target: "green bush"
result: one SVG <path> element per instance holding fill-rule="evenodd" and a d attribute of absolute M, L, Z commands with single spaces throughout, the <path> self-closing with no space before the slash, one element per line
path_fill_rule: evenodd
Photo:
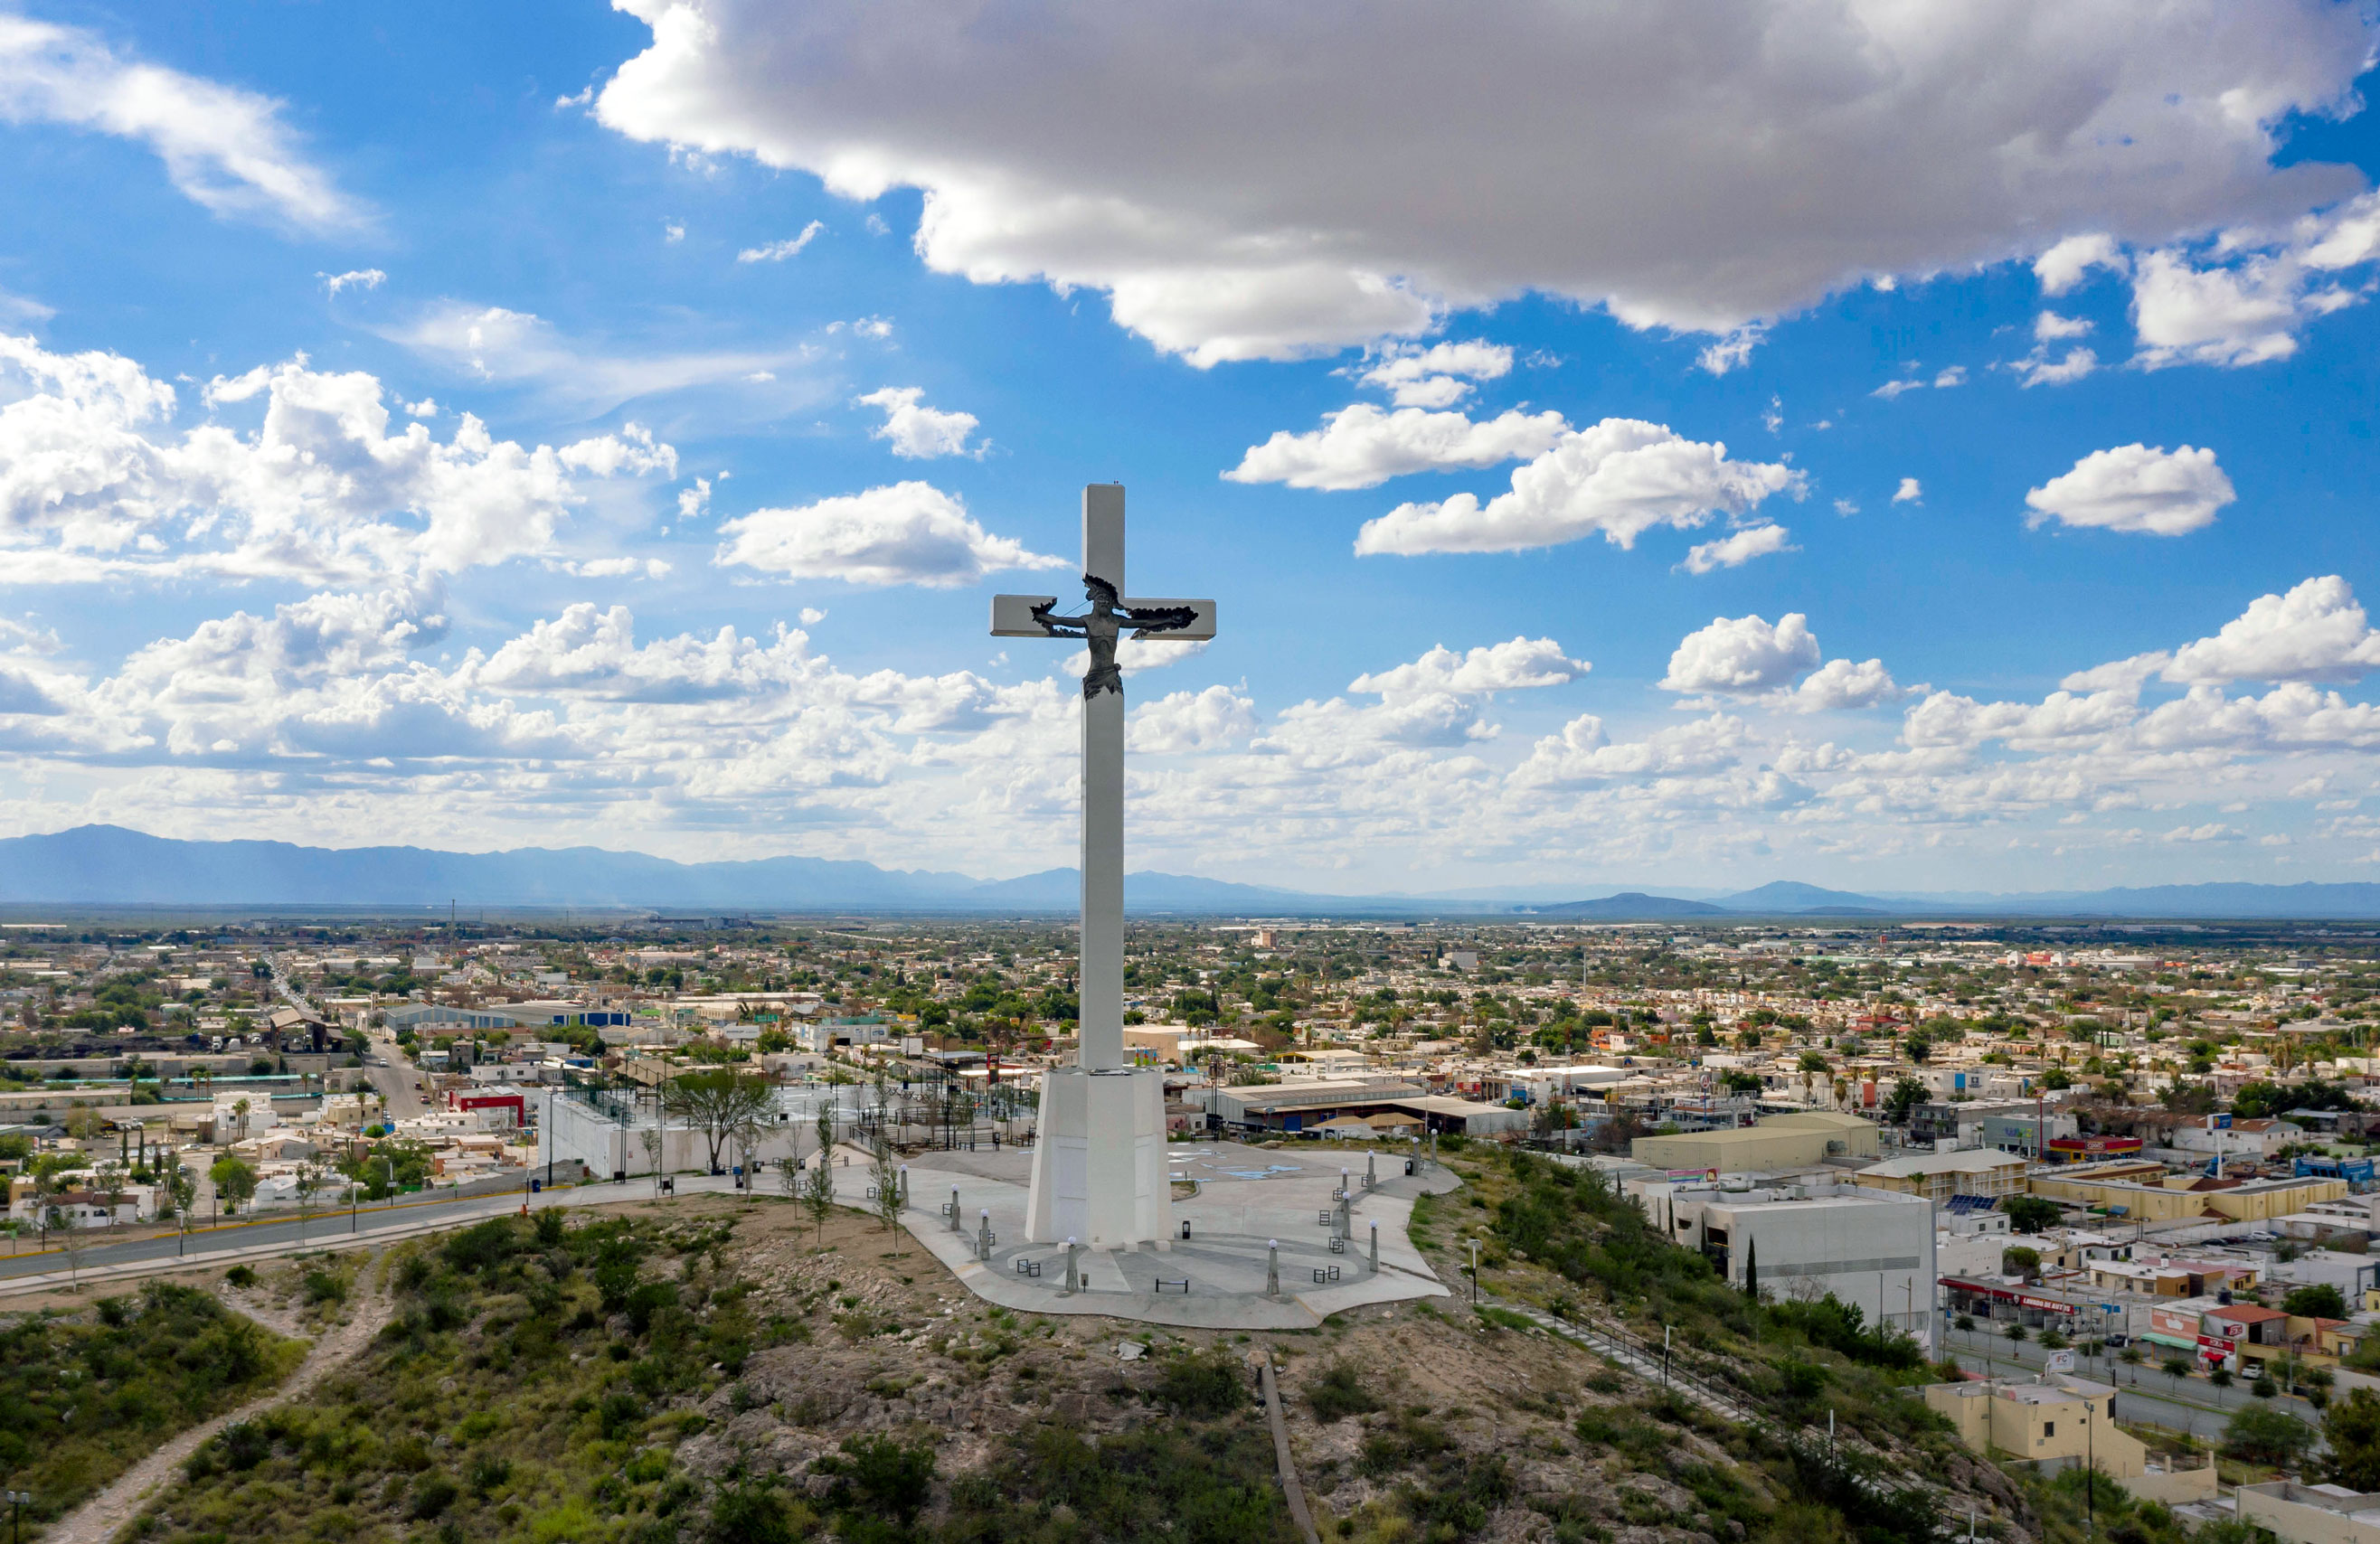
<path fill-rule="evenodd" d="M 1203 1418 L 1225 1414 L 1246 1404 L 1249 1399 L 1245 1370 L 1229 1352 L 1220 1347 L 1202 1353 L 1184 1353 L 1169 1358 L 1156 1384 L 1155 1397 L 1179 1415 Z"/>
<path fill-rule="evenodd" d="M 713 1499 L 710 1517 L 703 1537 L 711 1544 L 791 1544 L 797 1536 L 794 1519 L 783 1499 L 772 1486 L 754 1480 L 722 1487 Z"/>
<path fill-rule="evenodd" d="M 239 1405 L 287 1373 L 303 1350 L 225 1309 L 212 1294 L 193 1288 L 152 1282 L 137 1296 L 105 1299 L 90 1318 L 36 1313 L 0 1330 L 0 1485 L 33 1494 L 25 1521 L 34 1525 L 63 1514 L 176 1433 Z"/>
<path fill-rule="evenodd" d="M 1328 1424 L 1354 1416 L 1371 1413 L 1381 1407 L 1364 1385 L 1354 1364 L 1342 1360 L 1326 1369 L 1308 1388 L 1307 1396 L 1318 1420 Z"/>
<path fill-rule="evenodd" d="M 905 1528 L 929 1501 L 937 1460 L 933 1448 L 926 1443 L 909 1447 L 882 1435 L 849 1438 L 842 1444 L 843 1457 L 818 1466 L 840 1477 L 845 1502 L 893 1516 Z"/>
<path fill-rule="evenodd" d="M 413 1485 L 408 1511 L 410 1516 L 417 1521 L 433 1520 L 444 1513 L 459 1495 L 459 1489 L 453 1480 L 441 1473 L 431 1472 L 419 1477 Z"/>
<path fill-rule="evenodd" d="M 2227 1456 L 2282 1467 L 2294 1466 L 2312 1450 L 2317 1437 L 2313 1429 L 2292 1415 L 2268 1405 L 2250 1405 L 2236 1410 L 2227 1426 L 2222 1449 Z"/>
<path fill-rule="evenodd" d="M 1097 1540 L 1163 1540 L 1167 1544 L 1297 1544 L 1298 1536 L 1281 1498 L 1269 1437 L 1251 1411 L 1230 1417 L 1148 1423 L 1092 1441 L 1066 1425 L 1040 1425 L 1014 1434 L 984 1467 L 953 1479 L 949 1490 L 949 1516 L 941 1530 L 941 1544 L 1058 1544 Z M 1072 1521 L 1061 1525 L 1061 1507 Z"/>

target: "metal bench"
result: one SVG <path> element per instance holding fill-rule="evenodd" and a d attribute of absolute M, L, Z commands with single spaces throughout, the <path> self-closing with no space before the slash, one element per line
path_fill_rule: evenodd
<path fill-rule="evenodd" d="M 1313 1267 L 1311 1273 L 1313 1281 L 1318 1284 L 1322 1284 L 1339 1281 L 1341 1274 L 1340 1266 L 1332 1265 Z"/>
<path fill-rule="evenodd" d="M 1329 1241 L 1329 1247 L 1331 1253 L 1336 1254 L 1343 1253 L 1346 1241 L 1344 1237 L 1334 1235 Z"/>
<path fill-rule="evenodd" d="M 1318 1225 L 1331 1226 L 1336 1217 L 1335 1209 L 1325 1209 L 1318 1212 Z"/>
<path fill-rule="evenodd" d="M 1186 1296 L 1189 1289 L 1189 1283 L 1187 1277 L 1171 1280 L 1160 1277 L 1155 1279 L 1155 1290 L 1157 1294 L 1161 1294 L 1170 1287 Z"/>
<path fill-rule="evenodd" d="M 1038 1261 L 1020 1257 L 1014 1261 L 1015 1271 L 1020 1276 L 1039 1277 L 1042 1273 L 1042 1263 Z"/>

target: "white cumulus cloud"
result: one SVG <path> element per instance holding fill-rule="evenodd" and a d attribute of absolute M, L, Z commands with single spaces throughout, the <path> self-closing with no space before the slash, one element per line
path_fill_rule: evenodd
<path fill-rule="evenodd" d="M 1164 754 L 1218 750 L 1245 742 L 1257 729 L 1254 705 L 1249 698 L 1226 686 L 1213 685 L 1197 692 L 1179 691 L 1132 709 L 1127 728 L 1129 748 L 1136 752 Z"/>
<path fill-rule="evenodd" d="M 196 572 L 355 583 L 369 576 L 448 573 L 546 551 L 590 479 L 675 474 L 675 451 L 636 425 L 554 448 L 498 440 L 479 418 L 465 414 L 443 443 L 419 421 L 394 431 L 382 383 L 365 372 L 317 372 L 303 358 L 207 383 L 202 404 L 217 412 L 262 402 L 261 422 L 252 433 L 211 421 L 176 434 L 168 427 L 179 405 L 175 391 L 118 355 L 52 355 L 29 339 L 0 338 L 0 379 L 18 393 L 0 412 L 0 543 L 16 549 L 6 576 L 17 582 L 93 580 L 115 573 Z"/>
<path fill-rule="evenodd" d="M 1373 487 L 1393 476 L 1431 470 L 1478 468 L 1543 454 L 1570 432 L 1562 417 L 1550 410 L 1532 416 L 1511 410 L 1491 420 L 1475 422 L 1458 412 L 1432 412 L 1413 406 L 1386 411 L 1371 404 L 1357 404 L 1325 416 L 1323 428 L 1301 434 L 1277 430 L 1266 443 L 1248 449 L 1239 465 L 1222 474 L 1226 479 L 1245 483 L 1281 482 L 1295 488 L 1342 490 Z"/>
<path fill-rule="evenodd" d="M 1431 693 L 1478 694 L 1552 686 L 1573 681 L 1592 669 L 1588 662 L 1568 658 L 1554 639 L 1517 636 L 1506 643 L 1472 648 L 1461 654 L 1439 645 L 1415 660 L 1385 671 L 1365 674 L 1350 683 L 1349 691 L 1398 697 Z"/>
<path fill-rule="evenodd" d="M 2070 471 L 2027 493 L 2028 525 L 2054 520 L 2067 525 L 2168 537 L 2183 535 L 2214 523 L 2218 511 L 2237 498 L 2231 483 L 2217 464 L 2214 451 L 2183 445 L 2174 452 L 2138 443 L 2095 452 L 2079 460 Z"/>
<path fill-rule="evenodd" d="M 937 410 L 922 404 L 923 388 L 886 388 L 858 397 L 856 402 L 882 409 L 886 422 L 870 430 L 871 437 L 887 440 L 895 455 L 913 460 L 969 453 L 966 441 L 979 422 L 972 413 Z"/>
<path fill-rule="evenodd" d="M 2115 240 L 2104 232 L 2071 235 L 2056 243 L 2037 257 L 2033 267 L 2045 295 L 2054 297 L 2067 293 L 2081 283 L 2093 269 L 2107 269 L 2119 273 L 2127 271 L 2130 264 Z"/>
<path fill-rule="evenodd" d="M 1013 538 L 990 535 L 966 511 L 957 497 L 914 479 L 794 508 L 764 508 L 722 524 L 726 538 L 715 561 L 722 564 L 747 566 L 790 579 L 834 579 L 863 586 L 915 585 L 931 587 L 961 587 L 1002 570 L 1067 568 L 1068 560 L 1033 553 Z"/>
<path fill-rule="evenodd" d="M 1452 405 L 1473 390 L 1473 381 L 1500 379 L 1512 368 L 1512 350 L 1508 346 L 1475 342 L 1443 342 L 1427 348 L 1391 344 L 1375 351 L 1375 357 L 1358 375 L 1363 383 L 1388 390 L 1399 407 L 1441 408 Z"/>
<path fill-rule="evenodd" d="M 1609 417 L 1595 426 L 1562 435 L 1553 446 L 1512 474 L 1511 489 L 1484 503 L 1467 492 L 1436 503 L 1407 503 L 1363 525 L 1355 545 L 1357 555 L 1507 551 L 1560 544 L 1598 533 L 1624 549 L 1655 526 L 1694 529 L 1715 516 L 1745 517 L 1773 493 L 1802 491 L 1806 479 L 1788 464 L 1730 460 L 1723 443 L 1690 441 L 1663 425 Z"/>
<path fill-rule="evenodd" d="M 2162 672 L 2166 680 L 2190 683 L 2224 682 L 2239 680 L 2340 682 L 2356 680 L 2380 665 L 2380 641 L 2346 579 L 2333 575 L 2308 578 L 2283 595 L 2264 595 L 2212 636 L 2197 640 L 2176 650 Z"/>
<path fill-rule="evenodd" d="M 1735 619 L 1715 618 L 1710 624 L 1686 636 L 1672 654 L 1661 687 L 1683 693 L 1716 692 L 1733 694 L 1767 692 L 1819 665 L 1822 652 L 1803 613 L 1785 613 L 1774 626 L 1756 614 Z"/>
<path fill-rule="evenodd" d="M 1692 546 L 1682 564 L 1690 573 L 1705 574 L 1721 568 L 1733 568 L 1758 557 L 1791 549 L 1788 545 L 1790 533 L 1786 527 L 1763 522 L 1713 541 Z"/>
<path fill-rule="evenodd" d="M 636 139 L 813 172 L 839 197 L 869 201 L 900 185 L 924 191 L 916 248 L 931 268 L 985 283 L 1031 280 L 1105 291 L 1117 321 L 1196 363 L 1308 355 L 1431 330 L 1449 310 L 1534 290 L 1607 306 L 1623 323 L 1719 333 L 1708 368 L 1739 364 L 1754 323 L 1869 281 L 2035 256 L 2069 234 L 2103 231 L 2135 245 L 2315 207 L 2360 186 L 2346 167 L 2272 164 L 2278 122 L 2345 104 L 2371 51 L 2365 13 L 2322 0 L 2240 7 L 2217 0 L 2079 11 L 2059 0 L 1948 10 L 1869 0 L 1732 0 L 1697 10 L 1536 6 L 1511 0 L 1314 17 L 1252 4 L 1158 8 L 998 0 L 961 30 L 924 0 L 796 7 L 758 0 L 620 0 L 654 35 L 601 90 L 599 120 Z M 1085 127 L 1087 102 L 1127 104 Z"/>

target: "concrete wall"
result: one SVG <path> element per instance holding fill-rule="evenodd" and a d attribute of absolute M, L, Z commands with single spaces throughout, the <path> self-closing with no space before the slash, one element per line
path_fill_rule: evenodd
<path fill-rule="evenodd" d="M 1825 1159 L 1831 1134 L 1822 1129 L 1777 1127 L 1756 1128 L 1638 1138 L 1632 1144 L 1632 1156 L 1638 1162 L 1659 1168 L 1679 1170 L 1711 1169 L 1725 1173 L 1784 1170 L 1816 1164 Z"/>
<path fill-rule="evenodd" d="M 654 1166 L 641 1140 L 642 1133 L 656 1127 L 649 1110 L 637 1124 L 624 1128 L 609 1116 L 576 1099 L 555 1099 L 551 1128 L 544 1127 L 545 1110 L 539 1108 L 539 1164 L 544 1164 L 550 1151 L 560 1161 L 579 1160 L 599 1179 L 622 1172 L 636 1177 L 651 1174 Z M 788 1111 L 788 1118 L 771 1127 L 752 1153 L 771 1166 L 796 1151 L 804 1157 L 815 1151 L 816 1140 L 812 1120 Z M 663 1128 L 662 1173 L 704 1172 L 709 1163 L 710 1144 L 704 1133 L 674 1125 Z M 729 1167 L 743 1160 L 732 1140 L 722 1147 L 721 1164 Z"/>
<path fill-rule="evenodd" d="M 2328 1505 L 2300 1499 L 2309 1494 L 2305 1488 L 2286 1480 L 2239 1488 L 2235 1493 L 2238 1517 L 2270 1529 L 2280 1538 L 2293 1544 L 2380 1544 L 2380 1528 L 2356 1522 L 2346 1512 L 2380 1506 L 2380 1493 L 2349 1498 L 2322 1498 Z"/>
<path fill-rule="evenodd" d="M 2161 1502 L 2172 1506 L 2216 1500 L 2217 1493 L 2217 1469 L 2211 1460 L 2193 1469 L 2150 1472 L 2119 1478 L 2126 1490 L 2138 1501 Z"/>

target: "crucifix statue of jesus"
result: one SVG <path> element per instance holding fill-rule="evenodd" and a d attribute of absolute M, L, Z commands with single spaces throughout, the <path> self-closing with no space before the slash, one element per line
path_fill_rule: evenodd
<path fill-rule="evenodd" d="M 1083 576 L 1088 610 L 1081 616 L 1058 616 L 1056 596 L 995 596 L 990 628 L 995 636 L 1063 638 L 1086 643 L 1090 657 L 1083 681 L 1080 970 L 1077 1064 L 1044 1075 L 1026 1226 L 1026 1239 L 1046 1244 L 1076 1237 L 1097 1250 L 1168 1240 L 1170 1210 L 1161 1076 L 1153 1068 L 1128 1066 L 1123 1038 L 1124 695 L 1116 650 L 1121 637 L 1207 640 L 1216 635 L 1213 601 L 1126 598 L 1124 566 L 1124 490 L 1120 484 L 1092 484 L 1083 493 Z"/>

